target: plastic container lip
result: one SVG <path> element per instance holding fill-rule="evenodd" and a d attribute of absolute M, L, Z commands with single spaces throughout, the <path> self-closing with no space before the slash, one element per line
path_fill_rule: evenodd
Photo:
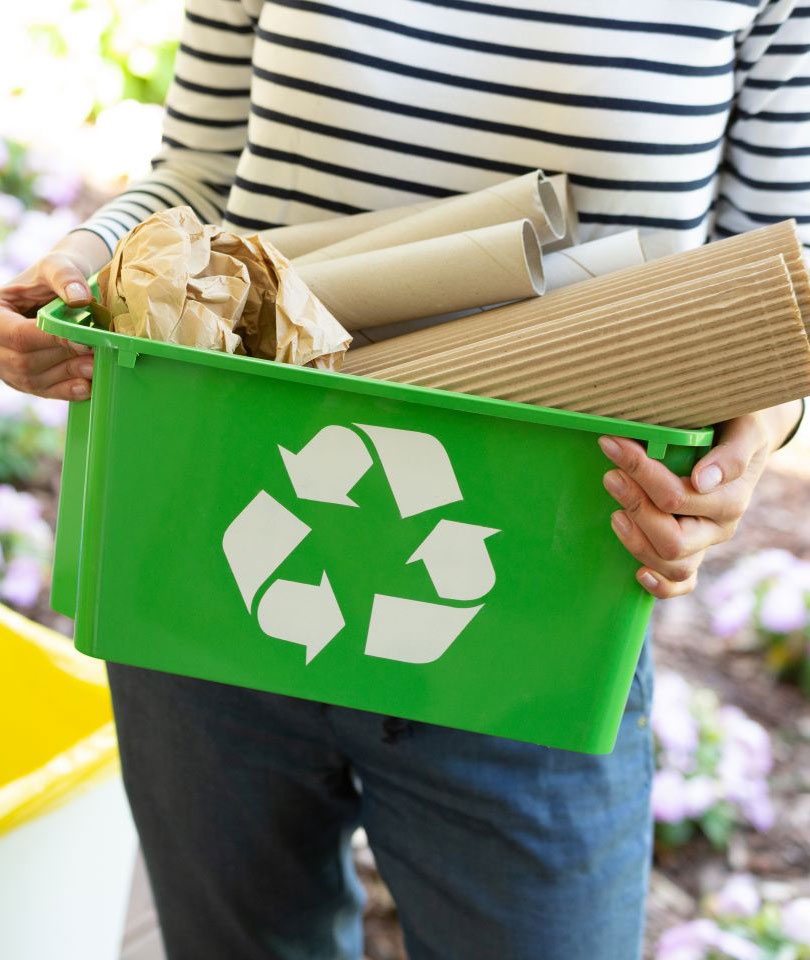
<path fill-rule="evenodd" d="M 88 308 L 69 308 L 60 298 L 41 307 L 37 315 L 37 326 L 47 332 L 90 346 L 111 345 L 134 360 L 137 355 L 154 356 L 309 385 L 499 418 L 648 441 L 655 447 L 649 451 L 650 456 L 663 457 L 667 446 L 706 447 L 711 445 L 714 433 L 712 428 L 687 430 L 508 401 L 304 367 L 167 343 L 111 332 L 88 324 L 93 322 Z"/>

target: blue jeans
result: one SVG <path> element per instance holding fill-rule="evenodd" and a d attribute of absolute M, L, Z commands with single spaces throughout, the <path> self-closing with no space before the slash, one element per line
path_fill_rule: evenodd
<path fill-rule="evenodd" d="M 652 679 L 648 642 L 641 657 L 615 751 L 608 757 L 594 757 L 130 667 L 108 665 L 126 785 L 140 835 L 170 960 L 359 960 L 362 956 L 362 889 L 353 870 L 350 839 L 359 823 L 365 828 L 381 874 L 396 900 L 410 960 L 635 960 L 640 957 L 651 844 L 649 801 L 653 758 L 648 717 Z"/>

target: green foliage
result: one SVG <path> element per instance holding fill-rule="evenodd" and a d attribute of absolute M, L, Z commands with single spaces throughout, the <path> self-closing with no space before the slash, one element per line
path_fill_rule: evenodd
<path fill-rule="evenodd" d="M 5 166 L 0 167 L 0 194 L 6 194 L 18 198 L 26 208 L 34 207 L 40 202 L 34 191 L 33 185 L 35 177 L 28 167 L 26 162 L 28 150 L 25 146 L 14 141 L 6 140 L 4 144 L 9 155 Z M 7 228 L 0 217 L 0 242 L 5 238 L 3 231 Z"/>
<path fill-rule="evenodd" d="M 43 474 L 52 471 L 54 459 L 62 457 L 64 442 L 64 430 L 41 424 L 34 416 L 8 417 L 0 416 L 0 483 L 11 483 L 27 485 L 36 483 L 43 479 Z"/>

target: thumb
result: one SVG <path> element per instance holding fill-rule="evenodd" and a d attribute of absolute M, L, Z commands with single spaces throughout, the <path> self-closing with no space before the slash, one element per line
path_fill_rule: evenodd
<path fill-rule="evenodd" d="M 691 476 L 693 486 L 701 493 L 708 493 L 722 485 L 738 479 L 744 475 L 748 469 L 752 459 L 762 446 L 762 433 L 754 417 L 744 416 L 726 422 L 723 426 L 720 442 L 694 466 Z"/>
<path fill-rule="evenodd" d="M 70 306 L 84 306 L 92 300 L 92 295 L 81 269 L 65 254 L 54 253 L 45 258 L 42 263 L 42 271 L 46 280 L 54 291 Z"/>

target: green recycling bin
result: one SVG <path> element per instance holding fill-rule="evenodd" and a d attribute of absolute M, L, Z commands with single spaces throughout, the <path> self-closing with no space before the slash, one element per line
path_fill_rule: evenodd
<path fill-rule="evenodd" d="M 57 532 L 52 605 L 75 620 L 75 643 L 82 652 L 108 660 L 589 753 L 611 751 L 654 601 L 634 580 L 637 563 L 613 535 L 608 518 L 616 505 L 601 486 L 609 464 L 595 440 L 605 433 L 636 438 L 674 471 L 685 475 L 713 440 L 711 430 L 685 431 L 371 380 L 129 337 L 96 328 L 89 313 L 54 301 L 39 313 L 40 328 L 96 349 L 91 402 L 71 403 Z"/>

